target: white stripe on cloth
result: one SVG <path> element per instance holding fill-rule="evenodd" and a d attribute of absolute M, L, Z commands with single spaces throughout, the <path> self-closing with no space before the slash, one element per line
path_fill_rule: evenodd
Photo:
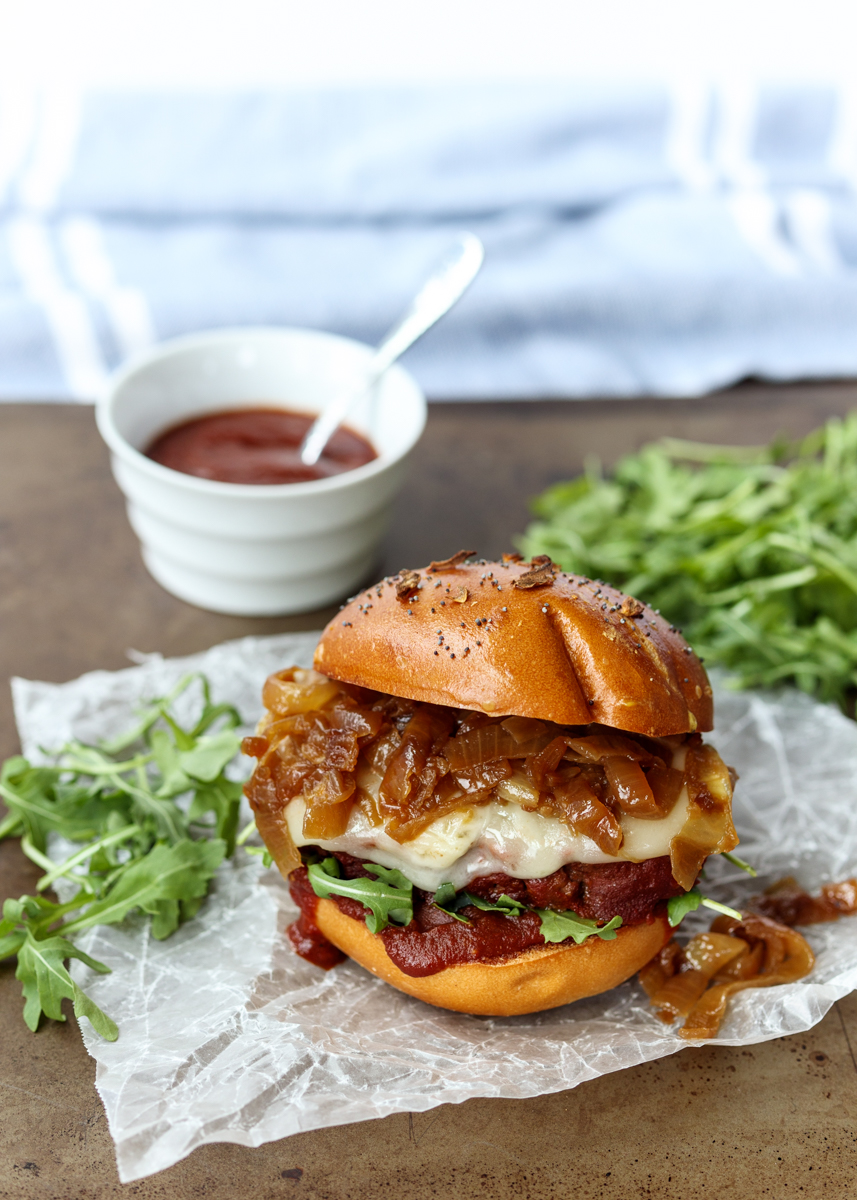
<path fill-rule="evenodd" d="M 12 219 L 7 226 L 11 258 L 27 297 L 42 308 L 53 338 L 55 349 L 72 398 L 81 401 L 92 401 L 100 394 L 106 384 L 107 372 L 88 308 L 84 300 L 65 286 L 58 271 L 47 227 L 36 217 L 24 216 Z"/>
<path fill-rule="evenodd" d="M 785 277 L 797 277 L 803 273 L 799 258 L 783 236 L 780 226 L 779 208 L 769 193 L 761 189 L 743 189 L 732 193 L 727 200 L 728 207 L 737 228 L 747 244 L 772 272 Z"/>
<path fill-rule="evenodd" d="M 716 181 L 708 150 L 712 103 L 711 85 L 695 77 L 677 77 L 672 82 L 669 95 L 670 112 L 666 134 L 665 155 L 668 164 L 684 186 L 693 191 L 709 191 Z"/>
<path fill-rule="evenodd" d="M 148 303 L 142 291 L 137 288 L 121 285 L 117 282 L 112 264 L 108 256 L 101 229 L 97 222 L 89 218 L 75 217 L 62 221 L 59 227 L 59 239 L 73 282 L 85 293 L 94 300 L 102 304 L 123 357 L 134 355 L 150 347 L 157 340 Z"/>
<path fill-rule="evenodd" d="M 804 188 L 793 191 L 785 198 L 784 207 L 787 224 L 791 238 L 804 262 L 815 273 L 831 276 L 842 270 L 844 265 L 833 235 L 832 222 L 832 211 L 829 196 L 817 189 Z"/>
<path fill-rule="evenodd" d="M 853 190 L 857 190 L 857 88 L 852 84 L 845 85 L 838 91 L 833 131 L 830 140 L 827 158 L 828 165 L 834 175 Z"/>
<path fill-rule="evenodd" d="M 31 90 L 20 87 L 0 86 L 0 204 L 12 186 L 30 150 L 36 123 L 36 107 L 35 96 Z"/>
<path fill-rule="evenodd" d="M 23 209 L 38 212 L 47 212 L 54 207 L 61 187 L 74 157 L 80 129 L 81 117 L 80 95 L 75 91 L 64 88 L 50 88 L 40 94 L 38 129 L 32 153 L 20 176 L 17 191 L 17 201 Z"/>
<path fill-rule="evenodd" d="M 780 208 L 766 187 L 766 173 L 754 155 L 754 141 L 758 116 L 758 88 L 746 80 L 730 79 L 719 84 L 717 91 L 717 121 L 713 157 L 721 182 L 727 189 L 727 206 L 740 234 L 753 253 L 774 273 L 786 277 L 797 277 L 803 274 L 802 263 L 782 229 Z"/>
<path fill-rule="evenodd" d="M 740 189 L 758 189 L 765 185 L 765 172 L 755 159 L 753 145 L 758 114 L 758 88 L 748 82 L 734 79 L 720 82 L 717 88 L 716 114 L 717 118 L 713 149 L 713 159 L 721 180 L 725 185 Z"/>

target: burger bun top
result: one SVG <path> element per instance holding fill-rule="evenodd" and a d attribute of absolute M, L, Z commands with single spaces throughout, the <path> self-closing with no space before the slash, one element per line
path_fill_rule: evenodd
<path fill-rule="evenodd" d="M 511 555 L 505 561 L 466 563 L 463 551 L 447 562 L 389 577 L 354 597 L 324 630 L 315 655 L 315 668 L 334 679 L 417 701 L 480 711 L 493 716 L 519 715 L 569 725 L 599 724 L 635 733 L 662 737 L 712 729 L 712 692 L 703 666 L 677 630 L 649 607 L 603 583 L 561 571 L 544 556 L 528 564 Z"/>

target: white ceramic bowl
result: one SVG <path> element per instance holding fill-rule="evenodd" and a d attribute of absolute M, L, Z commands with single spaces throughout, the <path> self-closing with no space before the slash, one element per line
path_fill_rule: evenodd
<path fill-rule="evenodd" d="M 404 481 L 408 457 L 424 428 L 427 407 L 421 389 L 404 369 L 391 367 L 372 396 L 358 402 L 346 422 L 371 440 L 380 457 L 366 465 L 326 479 L 285 485 L 243 485 L 212 481 L 174 471 L 147 458 L 142 452 L 163 429 L 199 414 L 269 404 L 316 414 L 341 390 L 358 382 L 373 351 L 359 342 L 316 331 L 284 328 L 225 330 L 172 340 L 129 363 L 114 376 L 97 407 L 97 426 L 110 449 L 113 473 L 126 498 L 129 521 L 139 538 L 146 567 L 164 588 L 185 601 L 216 612 L 246 615 L 271 615 L 308 611 L 354 592 L 372 569 L 397 491 Z"/>

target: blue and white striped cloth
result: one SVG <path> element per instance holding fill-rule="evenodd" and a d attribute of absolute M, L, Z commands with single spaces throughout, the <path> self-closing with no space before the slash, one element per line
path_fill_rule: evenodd
<path fill-rule="evenodd" d="M 673 86 L 477 85 L 249 93 L 0 93 L 0 399 L 92 399 L 119 360 L 160 338 L 226 325 L 290 324 L 322 328 L 374 342 L 396 318 L 454 231 L 470 227 L 486 242 L 487 265 L 458 308 L 407 355 L 407 364 L 433 399 L 697 394 L 752 374 L 777 380 L 857 374 L 857 96 L 829 88 L 714 86 L 692 81 Z"/>

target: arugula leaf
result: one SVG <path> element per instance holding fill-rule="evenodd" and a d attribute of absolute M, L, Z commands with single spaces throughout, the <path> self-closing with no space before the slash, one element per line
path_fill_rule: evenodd
<path fill-rule="evenodd" d="M 469 919 L 459 914 L 456 907 L 460 904 L 453 883 L 445 882 L 440 885 L 432 899 L 433 905 L 461 923 L 470 924 Z"/>
<path fill-rule="evenodd" d="M 100 974 L 109 973 L 109 968 L 83 952 L 65 937 L 55 936 L 37 939 L 28 931 L 18 953 L 16 976 L 21 983 L 25 1000 L 24 1019 L 29 1028 L 36 1031 L 42 1013 L 55 1020 L 65 1020 L 60 1007 L 62 998 L 72 999 L 75 1016 L 88 1018 L 96 1031 L 108 1040 L 113 1041 L 119 1036 L 117 1026 L 74 982 L 64 964 L 65 959 L 76 958 Z"/>
<path fill-rule="evenodd" d="M 547 943 L 557 943 L 572 938 L 578 946 L 591 936 L 596 936 L 605 941 L 616 939 L 617 930 L 622 924 L 622 918 L 616 915 L 604 925 L 600 926 L 594 920 L 582 917 L 571 911 L 558 912 L 546 909 L 535 909 L 541 921 L 541 933 Z"/>
<path fill-rule="evenodd" d="M 496 902 L 486 900 L 467 891 L 460 893 L 461 897 L 460 906 L 471 905 L 483 911 L 495 911 L 500 912 L 507 916 L 515 916 L 526 910 L 526 906 L 505 894 L 500 895 Z"/>
<path fill-rule="evenodd" d="M 456 897 L 456 890 L 454 886 L 451 882 L 443 882 L 434 894 L 431 902 L 437 907 L 443 909 L 454 904 Z"/>
<path fill-rule="evenodd" d="M 668 921 L 671 927 L 677 927 L 688 913 L 696 910 L 702 902 L 702 896 L 698 889 L 692 889 L 682 894 L 671 898 L 667 901 L 667 909 Z"/>
<path fill-rule="evenodd" d="M 350 879 L 341 879 L 339 864 L 335 858 L 329 857 L 320 862 L 309 865 L 307 869 L 310 883 L 317 896 L 328 899 L 331 895 L 345 896 L 356 900 L 369 910 L 370 915 L 366 917 L 366 925 L 371 933 L 379 933 L 391 923 L 403 926 L 408 925 L 413 918 L 413 885 L 400 871 L 366 863 L 367 868 L 380 877 L 372 880 L 364 878 Z"/>
<path fill-rule="evenodd" d="M 738 920 L 742 920 L 742 914 L 737 910 L 702 895 L 698 889 L 694 888 L 683 894 L 669 899 L 667 903 L 668 923 L 673 927 L 677 926 L 689 912 L 695 911 L 701 905 L 715 911 L 729 916 Z"/>
<path fill-rule="evenodd" d="M 130 864 L 105 896 L 89 904 L 81 916 L 73 919 L 64 926 L 66 932 L 77 932 L 95 925 L 111 924 L 123 920 L 135 907 L 147 912 L 160 913 L 160 901 L 190 899 L 205 895 L 210 881 L 225 856 L 225 844 L 219 839 L 194 841 L 186 838 L 172 846 L 157 845 L 144 857 Z"/>
<path fill-rule="evenodd" d="M 241 784 L 220 776 L 211 782 L 197 785 L 188 814 L 189 823 L 198 822 L 200 817 L 209 812 L 214 814 L 216 836 L 225 842 L 226 848 L 226 856 L 231 857 L 234 853 L 237 843 L 237 832 L 240 815 L 240 805 L 243 789 Z"/>
<path fill-rule="evenodd" d="M 211 782 L 216 779 L 227 765 L 233 760 L 240 750 L 241 738 L 231 730 L 224 730 L 212 736 L 200 736 L 192 749 L 182 752 L 179 757 L 182 769 L 190 777 L 205 782 Z"/>

